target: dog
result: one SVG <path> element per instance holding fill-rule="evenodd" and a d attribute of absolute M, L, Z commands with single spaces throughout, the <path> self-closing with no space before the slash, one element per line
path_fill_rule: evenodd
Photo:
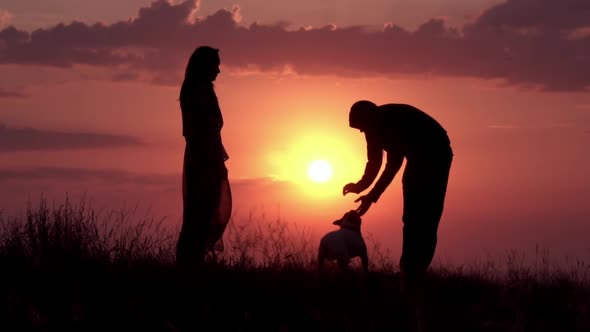
<path fill-rule="evenodd" d="M 342 218 L 333 222 L 334 225 L 341 226 L 339 230 L 330 232 L 323 236 L 320 241 L 318 252 L 318 271 L 323 271 L 324 264 L 326 260 L 337 260 L 339 266 L 341 270 L 349 270 L 349 260 L 355 257 L 360 257 L 362 264 L 362 268 L 364 272 L 368 272 L 368 263 L 369 263 L 366 245 L 361 233 L 361 225 L 362 221 L 360 216 L 354 209 L 344 214 Z"/>

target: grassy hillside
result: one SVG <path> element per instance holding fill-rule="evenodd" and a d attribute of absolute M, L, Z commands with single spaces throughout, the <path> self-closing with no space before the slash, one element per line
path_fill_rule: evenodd
<path fill-rule="evenodd" d="M 317 243 L 304 232 L 295 230 L 281 220 L 244 227 L 232 226 L 226 235 L 226 250 L 221 257 L 212 257 L 201 273 L 181 274 L 174 267 L 175 231 L 164 228 L 164 220 L 137 217 L 130 211 L 100 212 L 81 204 L 64 203 L 50 206 L 43 200 L 36 206 L 28 205 L 27 214 L 21 218 L 0 215 L 0 331 L 62 331 L 66 330 L 93 331 L 124 330 L 199 331 L 308 331 L 318 329 L 329 331 L 407 331 L 415 324 L 408 302 L 401 291 L 394 257 L 390 257 L 376 245 L 371 247 L 372 272 L 364 276 L 359 272 L 345 275 L 332 271 L 322 277 L 316 273 L 314 257 Z M 590 331 L 590 285 L 587 264 L 580 262 L 568 271 L 554 269 L 550 266 L 526 267 L 513 260 L 507 260 L 506 273 L 497 273 L 492 266 L 436 267 L 423 287 L 422 325 L 430 331 Z"/>

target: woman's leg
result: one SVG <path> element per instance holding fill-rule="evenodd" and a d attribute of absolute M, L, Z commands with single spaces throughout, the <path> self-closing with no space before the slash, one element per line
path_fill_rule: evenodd
<path fill-rule="evenodd" d="M 183 221 L 177 245 L 177 264 L 199 265 L 202 262 L 206 252 L 211 223 L 217 208 L 219 197 L 219 181 L 213 176 L 209 172 L 205 172 L 202 167 L 196 167 L 187 162 L 186 157 L 183 172 Z"/>

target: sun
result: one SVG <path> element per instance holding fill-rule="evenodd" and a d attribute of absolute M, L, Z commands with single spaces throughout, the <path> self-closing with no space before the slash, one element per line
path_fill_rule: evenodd
<path fill-rule="evenodd" d="M 322 183 L 328 181 L 332 176 L 332 167 L 327 161 L 323 160 L 315 160 L 309 164 L 308 169 L 308 174 L 309 178 L 315 182 Z"/>

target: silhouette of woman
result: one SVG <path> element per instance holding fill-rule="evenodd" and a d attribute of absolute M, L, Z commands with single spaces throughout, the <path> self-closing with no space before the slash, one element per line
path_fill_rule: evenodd
<path fill-rule="evenodd" d="M 232 207 L 231 194 L 225 161 L 229 158 L 222 143 L 221 134 L 223 119 L 214 89 L 213 82 L 220 72 L 219 67 L 220 63 L 219 50 L 208 46 L 200 46 L 193 52 L 186 67 L 185 76 L 180 92 L 180 104 L 182 116 L 182 132 L 186 142 L 184 156 L 182 184 L 183 192 L 183 220 L 176 250 L 177 264 L 185 266 L 199 266 L 208 252 L 214 250 L 223 251 L 222 236 L 229 221 Z"/>

